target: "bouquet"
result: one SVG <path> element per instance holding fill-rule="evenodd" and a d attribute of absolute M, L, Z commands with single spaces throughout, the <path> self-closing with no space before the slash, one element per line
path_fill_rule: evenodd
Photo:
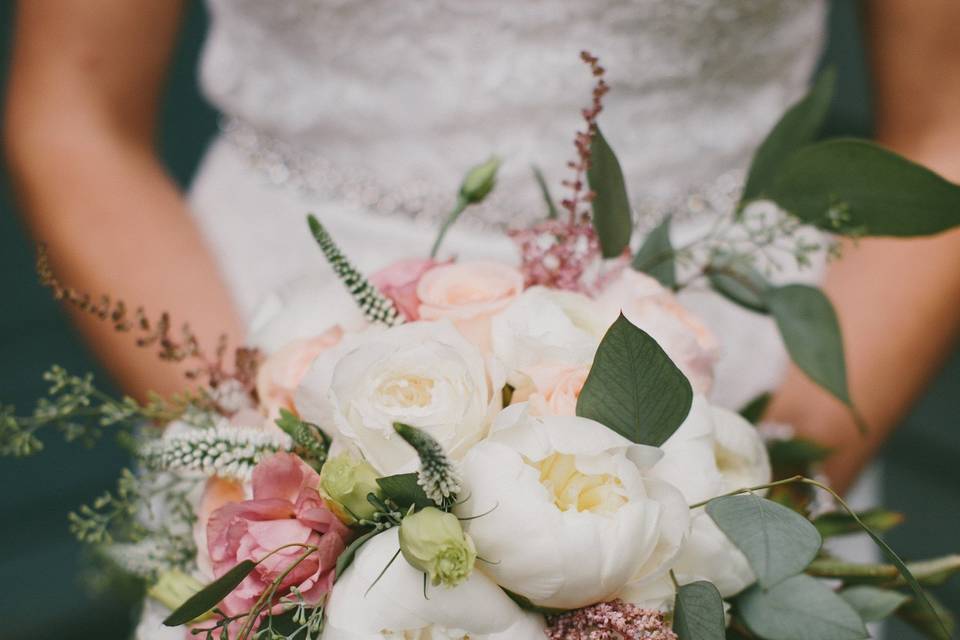
<path fill-rule="evenodd" d="M 556 206 L 541 179 L 547 217 L 530 228 L 510 230 L 520 255 L 516 264 L 439 258 L 448 226 L 493 189 L 500 160 L 493 158 L 469 171 L 430 257 L 413 257 L 368 275 L 357 270 L 317 218 L 307 218 L 321 255 L 354 300 L 349 308 L 327 308 L 320 299 L 276 304 L 261 316 L 250 347 L 237 349 L 230 364 L 223 344 L 210 355 L 187 328 L 178 335 L 166 314 L 155 322 L 108 298 L 98 301 L 59 284 L 41 250 L 39 272 L 57 296 L 99 316 L 172 362 L 195 361 L 196 391 L 173 398 L 115 399 L 97 390 L 91 377 L 50 369 L 50 393 L 27 417 L 6 406 L 0 415 L 0 450 L 11 456 L 35 453 L 42 427 L 57 426 L 71 439 L 92 441 L 108 428 L 118 429 L 138 460 L 113 492 L 69 515 L 72 531 L 101 551 L 105 565 L 142 579 L 147 597 L 138 637 L 229 639 L 715 640 L 724 638 L 852 640 L 869 637 L 865 624 L 899 612 L 936 639 L 951 636 L 952 617 L 924 590 L 960 569 L 957 556 L 906 564 L 878 535 L 900 519 L 883 509 L 858 514 L 816 476 L 816 464 L 829 452 L 759 420 L 764 397 L 737 413 L 709 401 L 720 343 L 675 294 L 686 287 L 710 287 L 735 304 L 774 318 L 791 358 L 809 377 L 857 413 L 847 391 L 840 331 L 830 302 L 815 286 L 772 283 L 773 253 L 804 266 L 818 253 L 835 254 L 833 241 L 812 241 L 804 230 L 815 227 L 840 236 L 933 234 L 960 223 L 960 189 L 899 156 L 860 140 L 814 141 L 833 88 L 829 72 L 783 117 L 760 147 L 747 174 L 740 203 L 689 244 L 673 247 L 667 217 L 637 244 L 620 164 L 597 124 L 607 87 L 597 58 L 582 54 L 597 80 L 565 186 L 570 194 Z M 850 564 L 823 550 L 824 538 L 863 530 L 887 556 L 884 565 Z"/>

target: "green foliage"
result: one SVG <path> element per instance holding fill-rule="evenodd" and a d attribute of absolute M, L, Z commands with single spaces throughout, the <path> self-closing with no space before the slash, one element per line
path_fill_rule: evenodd
<path fill-rule="evenodd" d="M 873 143 L 855 139 L 838 139 L 813 144 L 798 151 L 785 161 L 764 195 L 804 222 L 829 231 L 848 235 L 895 236 L 907 237 L 934 234 L 956 227 L 960 222 L 960 188 L 931 171 Z"/>
<path fill-rule="evenodd" d="M 358 550 L 371 539 L 383 531 L 377 529 L 367 532 L 355 539 L 338 557 L 335 570 L 335 576 L 339 578 L 352 563 Z"/>
<path fill-rule="evenodd" d="M 283 431 L 290 436 L 294 443 L 294 451 L 299 457 L 316 470 L 320 470 L 327 458 L 331 440 L 329 436 L 315 424 L 303 420 L 285 409 L 280 409 L 280 417 L 276 421 L 276 425 Z"/>
<path fill-rule="evenodd" d="M 897 609 L 896 615 L 927 637 L 936 640 L 951 640 L 956 630 L 956 621 L 954 616 L 932 593 L 924 592 L 924 599 L 911 598 Z"/>
<path fill-rule="evenodd" d="M 599 346 L 592 366 L 578 399 L 576 412 L 578 416 L 589 418 L 601 423 L 635 443 L 659 446 L 669 438 L 684 421 L 692 405 L 693 392 L 690 383 L 651 336 L 632 324 L 621 314 L 607 332 Z"/>
<path fill-rule="evenodd" d="M 621 255 L 629 245 L 632 229 L 632 213 L 622 171 L 618 159 L 597 127 L 591 139 L 590 156 L 590 164 L 586 174 L 590 188 L 594 193 L 592 204 L 592 221 L 597 233 L 603 257 L 612 258 Z"/>
<path fill-rule="evenodd" d="M 731 301 L 749 310 L 765 314 L 770 312 L 764 297 L 770 287 L 765 277 L 752 266 L 747 256 L 720 255 L 715 257 L 706 268 L 706 274 L 711 285 L 714 289 Z"/>
<path fill-rule="evenodd" d="M 249 560 L 244 560 L 217 579 L 189 598 L 163 621 L 163 625 L 173 627 L 183 625 L 195 619 L 212 610 L 248 576 L 256 568 L 256 563 Z"/>
<path fill-rule="evenodd" d="M 900 587 L 908 584 L 897 564 L 855 563 L 829 558 L 818 558 L 808 568 L 806 572 L 813 576 L 841 579 L 850 584 L 870 584 L 888 587 Z M 960 555 L 948 555 L 942 557 L 906 563 L 905 567 L 919 584 L 925 586 L 939 586 L 955 575 L 960 572 Z"/>
<path fill-rule="evenodd" d="M 789 578 L 768 589 L 756 585 L 738 596 L 734 602 L 735 611 L 751 632 L 766 640 L 861 640 L 869 637 L 863 622 L 855 610 L 843 599 L 823 583 L 809 576 L 801 574 Z"/>
<path fill-rule="evenodd" d="M 772 394 L 768 392 L 764 392 L 755 397 L 751 400 L 739 410 L 740 415 L 753 424 L 758 424 L 763 415 L 772 398 Z"/>
<path fill-rule="evenodd" d="M 632 262 L 632 267 L 655 278 L 665 287 L 673 289 L 677 284 L 675 258 L 675 253 L 671 243 L 669 230 L 671 220 L 670 216 L 666 216 L 660 224 L 652 230 L 634 256 Z"/>
<path fill-rule="evenodd" d="M 769 457 L 774 468 L 807 468 L 812 465 L 824 461 L 833 450 L 822 446 L 813 441 L 801 438 L 771 442 L 768 447 Z"/>
<path fill-rule="evenodd" d="M 724 640 L 726 623 L 723 603 L 720 593 L 712 583 L 704 581 L 697 581 L 680 587 L 677 592 L 674 611 L 673 628 L 680 640 Z"/>
<path fill-rule="evenodd" d="M 818 529 L 824 538 L 841 535 L 858 533 L 862 531 L 860 524 L 849 514 L 843 511 L 832 511 L 819 515 L 813 522 L 814 526 Z M 874 508 L 857 514 L 859 519 L 874 531 L 885 532 L 903 523 L 904 515 L 881 508 Z"/>
<path fill-rule="evenodd" d="M 418 473 L 407 473 L 378 478 L 377 483 L 380 487 L 385 497 L 394 501 L 403 512 L 407 511 L 411 506 L 417 509 L 421 509 L 432 506 L 438 506 L 427 496 L 418 480 Z"/>
<path fill-rule="evenodd" d="M 112 493 L 108 492 L 95 499 L 91 505 L 83 505 L 75 512 L 68 514 L 71 533 L 82 542 L 95 545 L 113 543 L 117 537 L 125 539 L 141 539 L 146 533 L 144 527 L 136 521 L 136 516 L 141 506 L 141 488 L 139 479 L 128 469 L 124 469 L 117 483 L 117 490 Z"/>
<path fill-rule="evenodd" d="M 547 209 L 547 219 L 555 219 L 559 216 L 559 211 L 556 206 L 551 194 L 545 178 L 541 170 L 536 166 L 532 166 L 532 170 L 539 189 Z"/>
<path fill-rule="evenodd" d="M 810 92 L 784 114 L 759 147 L 752 160 L 741 201 L 745 202 L 761 197 L 765 189 L 773 182 L 785 161 L 799 149 L 813 141 L 821 128 L 832 98 L 836 82 L 836 74 L 831 68 L 820 74 Z"/>
<path fill-rule="evenodd" d="M 854 586 L 841 590 L 840 595 L 860 616 L 866 622 L 880 621 L 890 615 L 911 598 L 899 592 L 868 586 Z"/>
<path fill-rule="evenodd" d="M 744 553 L 760 584 L 765 588 L 770 588 L 803 571 L 816 556 L 820 549 L 822 540 L 815 527 L 805 518 L 791 509 L 753 494 L 720 497 L 709 501 L 706 507 L 707 513 L 730 540 Z"/>

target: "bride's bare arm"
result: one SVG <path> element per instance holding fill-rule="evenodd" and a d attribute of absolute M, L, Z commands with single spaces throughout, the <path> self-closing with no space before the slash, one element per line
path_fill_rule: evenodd
<path fill-rule="evenodd" d="M 6 150 L 26 218 L 36 240 L 47 242 L 56 274 L 67 284 L 96 295 L 107 293 L 123 299 L 130 307 L 143 304 L 151 317 L 168 310 L 176 324 L 188 320 L 200 339 L 212 349 L 220 332 L 240 337 L 239 325 L 230 298 L 177 189 L 156 159 L 153 142 L 160 95 L 183 4 L 176 0 L 59 0 L 55 3 L 24 0 L 19 3 L 5 126 Z M 115 333 L 108 324 L 75 312 L 77 324 L 98 355 L 125 390 L 142 397 L 147 389 L 167 393 L 185 388 L 182 367 L 160 363 L 152 351 L 135 347 L 132 335 Z"/>
<path fill-rule="evenodd" d="M 960 231 L 914 240 L 871 239 L 846 247 L 845 257 L 829 269 L 825 286 L 837 309 L 844 334 L 852 396 L 872 429 L 866 439 L 859 437 L 847 411 L 793 369 L 770 407 L 770 418 L 793 423 L 804 433 L 837 449 L 826 470 L 837 487 L 847 487 L 914 402 L 951 350 L 960 328 Z M 950 180 L 960 182 L 960 10 L 960 4 L 952 0 L 933 0 L 919 5 L 911 0 L 873 0 L 869 5 L 868 23 L 875 94 L 877 136 L 881 143 L 941 173 Z"/>

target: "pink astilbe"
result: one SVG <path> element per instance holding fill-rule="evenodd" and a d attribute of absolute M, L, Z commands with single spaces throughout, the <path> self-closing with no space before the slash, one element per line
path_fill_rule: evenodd
<path fill-rule="evenodd" d="M 545 636 L 551 640 L 677 640 L 677 636 L 669 627 L 660 612 L 643 609 L 620 600 L 604 602 L 549 618 Z"/>

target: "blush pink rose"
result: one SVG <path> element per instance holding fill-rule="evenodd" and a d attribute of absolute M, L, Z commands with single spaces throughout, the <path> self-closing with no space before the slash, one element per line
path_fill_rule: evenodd
<path fill-rule="evenodd" d="M 561 366 L 531 367 L 526 373 L 531 379 L 532 385 L 527 394 L 514 396 L 517 401 L 525 399 L 528 403 L 532 413 L 543 416 L 575 416 L 577 401 L 590 370 L 590 365 L 578 365 L 576 366 Z"/>
<path fill-rule="evenodd" d="M 421 259 L 417 258 L 399 261 L 373 274 L 369 279 L 380 291 L 394 303 L 407 320 L 414 321 L 420 318 L 419 314 L 420 300 L 417 294 L 418 285 L 423 275 L 435 267 L 442 264 L 431 259 Z"/>
<path fill-rule="evenodd" d="M 325 350 L 339 343 L 344 333 L 340 326 L 336 326 L 313 338 L 295 340 L 271 355 L 262 363 L 258 371 L 256 385 L 261 408 L 272 420 L 279 417 L 280 408 L 295 412 L 294 397 L 296 389 L 318 355 Z"/>
<path fill-rule="evenodd" d="M 439 266 L 427 272 L 421 279 L 417 288 L 417 294 L 421 302 L 419 312 L 421 319 L 428 320 L 450 319 L 462 334 L 485 353 L 490 352 L 490 322 L 493 317 L 524 291 L 524 277 L 520 271 L 510 266 L 491 261 L 476 261 Z"/>
<path fill-rule="evenodd" d="M 219 577 L 244 560 L 259 561 L 281 546 L 294 543 L 316 546 L 317 550 L 294 568 L 278 587 L 276 600 L 287 594 L 296 586 L 307 603 L 316 604 L 331 589 L 337 558 L 344 550 L 351 537 L 349 529 L 329 510 L 318 492 L 319 475 L 295 455 L 288 453 L 278 453 L 259 463 L 253 471 L 252 482 L 253 500 L 227 503 L 211 515 L 207 527 L 207 545 L 215 577 Z M 289 547 L 278 552 L 259 564 L 221 603 L 222 610 L 229 615 L 236 615 L 249 610 L 275 579 L 279 578 L 306 551 L 301 547 Z"/>

